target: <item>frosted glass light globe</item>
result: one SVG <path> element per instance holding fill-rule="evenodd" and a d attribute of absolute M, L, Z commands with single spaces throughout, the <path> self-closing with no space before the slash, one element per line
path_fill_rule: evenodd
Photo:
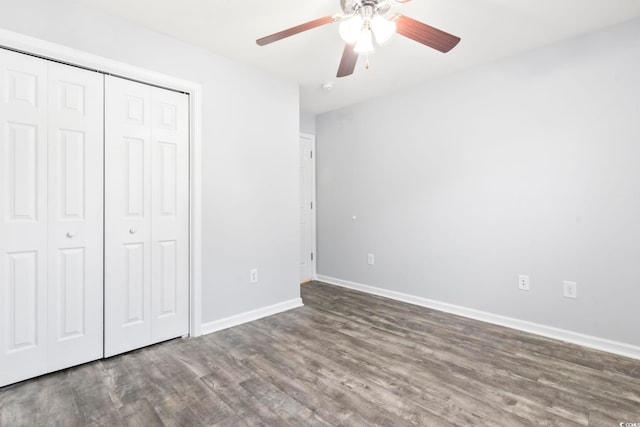
<path fill-rule="evenodd" d="M 339 33 L 342 39 L 348 44 L 353 44 L 357 42 L 363 27 L 363 18 L 359 15 L 356 14 L 351 17 L 344 20 L 340 23 L 339 29 Z"/>
<path fill-rule="evenodd" d="M 359 54 L 366 53 L 370 53 L 374 51 L 372 33 L 369 29 L 365 29 L 361 31 L 360 36 L 354 47 L 353 51 Z"/>
<path fill-rule="evenodd" d="M 396 26 L 395 22 L 389 20 L 378 14 L 376 14 L 371 21 L 371 28 L 378 44 L 381 45 L 389 41 L 390 39 L 396 31 Z"/>

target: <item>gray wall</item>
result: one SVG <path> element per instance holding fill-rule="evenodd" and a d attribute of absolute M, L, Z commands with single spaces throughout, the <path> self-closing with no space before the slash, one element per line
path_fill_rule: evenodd
<path fill-rule="evenodd" d="M 617 27 L 449 76 L 402 92 L 318 116 L 317 121 L 318 274 L 325 275 L 640 346 L 638 310 L 640 299 L 640 74 L 640 20 Z M 578 281 L 578 300 L 563 298 L 562 280 Z M 518 273 L 531 275 L 531 291 L 517 289 Z M 367 266 L 367 253 L 375 254 L 376 266 Z"/>
<path fill-rule="evenodd" d="M 309 134 L 314 135 L 316 134 L 316 125 L 315 123 L 316 115 L 302 111 L 300 113 L 300 132 Z"/>
<path fill-rule="evenodd" d="M 203 321 L 207 322 L 299 297 L 298 257 L 299 237 L 298 186 L 299 96 L 297 84 L 274 77 L 113 17 L 73 0 L 0 0 L 0 27 L 177 77 L 203 84 L 203 146 L 202 155 L 203 177 Z M 249 268 L 259 268 L 259 284 L 249 286 Z"/>

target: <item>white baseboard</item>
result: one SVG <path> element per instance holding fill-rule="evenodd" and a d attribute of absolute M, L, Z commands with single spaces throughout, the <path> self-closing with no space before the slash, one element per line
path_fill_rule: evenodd
<path fill-rule="evenodd" d="M 322 275 L 318 275 L 317 280 L 326 283 L 367 293 L 411 304 L 441 311 L 514 329 L 595 349 L 640 360 L 640 347 L 625 343 L 614 341 L 535 323 L 460 306 L 384 289 Z"/>
<path fill-rule="evenodd" d="M 265 317 L 292 309 L 302 307 L 303 303 L 301 298 L 297 298 L 286 301 L 269 306 L 250 311 L 218 320 L 201 324 L 201 331 L 202 335 L 213 333 L 221 330 L 253 321 Z"/>

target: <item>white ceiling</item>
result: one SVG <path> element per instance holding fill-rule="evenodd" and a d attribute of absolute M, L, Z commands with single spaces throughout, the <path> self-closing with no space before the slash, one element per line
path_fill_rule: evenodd
<path fill-rule="evenodd" d="M 391 9 L 460 37 L 463 41 L 449 53 L 443 54 L 397 34 L 386 46 L 378 48 L 370 58 L 370 68 L 366 71 L 361 57 L 352 76 L 339 79 L 335 77 L 344 46 L 338 34 L 338 24 L 329 24 L 263 47 L 256 46 L 256 39 L 319 17 L 340 13 L 340 0 L 81 0 L 115 15 L 222 55 L 296 81 L 300 84 L 302 111 L 320 113 L 351 104 L 440 75 L 573 37 L 618 23 L 640 17 L 640 0 L 416 0 Z M 334 89 L 328 93 L 322 91 L 321 84 L 328 81 L 334 82 Z"/>

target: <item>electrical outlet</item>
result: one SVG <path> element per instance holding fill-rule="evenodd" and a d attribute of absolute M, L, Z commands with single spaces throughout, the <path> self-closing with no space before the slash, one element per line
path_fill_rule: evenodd
<path fill-rule="evenodd" d="M 251 285 L 252 284 L 254 284 L 258 282 L 258 270 L 256 269 L 251 269 L 249 273 L 249 277 Z"/>
<path fill-rule="evenodd" d="M 530 290 L 530 280 L 528 275 L 519 275 L 518 278 L 518 286 L 520 290 L 526 290 L 526 291 Z"/>
<path fill-rule="evenodd" d="M 374 265 L 375 263 L 375 261 L 374 254 L 368 254 L 368 265 Z"/>
<path fill-rule="evenodd" d="M 577 298 L 577 283 L 575 282 L 568 281 L 564 281 L 564 297 L 569 298 L 573 298 L 573 299 Z"/>

